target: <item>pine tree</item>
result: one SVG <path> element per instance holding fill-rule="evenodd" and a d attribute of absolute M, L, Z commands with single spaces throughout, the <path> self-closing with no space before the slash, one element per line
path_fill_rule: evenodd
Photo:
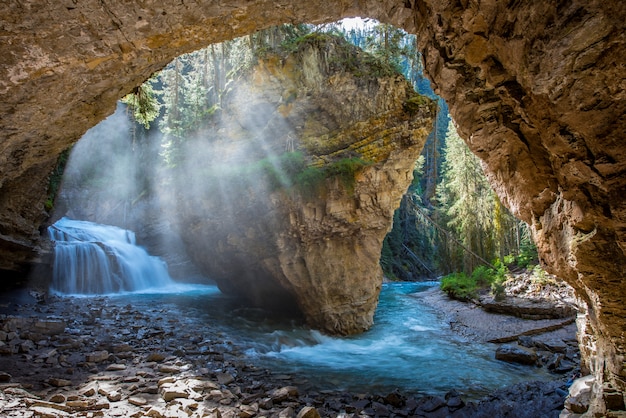
<path fill-rule="evenodd" d="M 451 230 L 462 244 L 472 252 L 456 249 L 451 258 L 459 258 L 455 264 L 465 271 L 469 273 L 482 262 L 480 258 L 490 260 L 494 251 L 494 241 L 491 233 L 493 229 L 494 212 L 493 208 L 494 196 L 481 167 L 479 159 L 473 154 L 459 136 L 453 123 L 449 123 L 444 154 L 443 173 L 438 192 L 438 197 L 447 227 Z"/>

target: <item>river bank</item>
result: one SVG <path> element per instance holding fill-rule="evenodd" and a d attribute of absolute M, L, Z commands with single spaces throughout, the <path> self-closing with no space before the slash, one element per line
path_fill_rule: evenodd
<path fill-rule="evenodd" d="M 114 305 L 107 297 L 89 298 L 48 297 L 43 304 L 22 294 L 1 305 L 0 324 L 0 415 L 11 417 L 48 416 L 254 417 L 379 416 L 539 417 L 557 417 L 563 406 L 566 374 L 555 374 L 555 380 L 520 384 L 497 390 L 479 400 L 469 401 L 462 394 L 464 388 L 451 388 L 447 394 L 418 396 L 396 391 L 381 393 L 358 393 L 334 390 L 311 384 L 304 375 L 272 372 L 248 361 L 235 342 L 228 339 L 215 323 L 198 328 L 174 312 L 155 306 L 156 315 L 128 305 Z M 441 315 L 458 315 L 460 307 L 441 298 Z M 434 289 L 422 295 L 432 303 L 437 293 Z M 415 370 L 415 377 L 419 380 L 420 370 Z"/>

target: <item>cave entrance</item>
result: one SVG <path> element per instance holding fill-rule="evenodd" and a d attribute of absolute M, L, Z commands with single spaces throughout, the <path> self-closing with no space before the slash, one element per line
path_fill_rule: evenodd
<path fill-rule="evenodd" d="M 218 123 L 187 126 L 189 135 L 202 139 L 202 149 L 195 147 L 184 158 L 183 122 L 186 116 L 183 107 L 199 103 L 184 97 L 186 85 L 210 80 L 203 95 L 213 95 L 211 104 L 190 113 L 212 117 L 229 108 L 227 93 L 230 81 L 220 77 L 232 71 L 223 65 L 229 59 L 225 51 L 236 49 L 238 40 L 228 46 L 214 46 L 197 54 L 200 69 L 214 64 L 213 75 L 191 76 L 192 57 L 178 58 L 151 87 L 164 90 L 165 79 L 181 94 L 177 97 L 171 91 L 160 93 L 178 103 L 165 111 L 171 121 L 162 116 L 148 123 L 162 124 L 166 129 L 152 133 L 141 128 L 150 103 L 138 103 L 149 99 L 150 90 L 139 90 L 126 100 L 130 105 L 120 104 L 116 113 L 87 133 L 75 147 L 66 172 L 68 176 L 57 200 L 57 218 L 64 215 L 118 225 L 138 231 L 142 242 L 182 267 L 179 275 L 196 280 L 201 274 L 194 269 L 190 274 L 187 253 L 198 248 L 195 244 L 180 245 L 184 240 L 171 225 L 171 219 L 192 197 L 174 193 L 184 188 L 207 199 L 221 199 L 232 204 L 222 207 L 231 212 L 250 210 L 237 223 L 252 219 L 258 223 L 258 207 L 246 207 L 236 195 L 245 195 L 245 201 L 254 201 L 255 195 L 269 195 L 275 192 L 249 183 L 240 176 L 268 176 L 282 187 L 293 187 L 286 173 L 276 172 L 300 163 L 299 156 L 293 154 L 299 143 L 292 131 L 280 132 L 294 124 L 276 124 L 275 115 L 291 112 L 302 92 L 295 90 L 281 91 L 275 109 L 270 109 L 268 95 L 262 91 L 263 107 L 247 90 L 236 102 L 236 127 L 229 126 L 223 117 Z M 442 393 L 462 380 L 472 387 L 461 390 L 468 396 L 479 396 L 499 386 L 535 378 L 551 380 L 546 370 L 524 369 L 492 359 L 492 349 L 483 343 L 458 340 L 432 308 L 416 302 L 415 295 L 433 287 L 431 283 L 397 283 L 384 286 L 375 327 L 371 332 L 348 339 L 326 337 L 298 323 L 294 331 L 292 322 L 285 322 L 283 317 L 260 317 L 259 311 L 251 312 L 221 295 L 210 285 L 190 286 L 179 299 L 167 295 L 115 297 L 112 303 L 118 310 L 131 305 L 140 311 L 154 305 L 166 306 L 167 310 L 184 317 L 194 328 L 204 321 L 225 323 L 232 339 L 243 341 L 242 347 L 259 355 L 263 364 L 287 372 L 295 366 L 318 384 L 329 381 L 335 390 L 390 390 L 398 386 L 410 391 Z M 221 130 L 264 131 L 272 122 L 271 136 L 280 138 L 280 153 L 275 153 L 276 145 L 266 138 L 242 149 L 233 146 L 235 135 L 227 135 L 228 141 L 205 138 Z M 210 182 L 213 171 L 205 171 L 216 156 L 229 163 L 219 165 L 219 172 L 232 168 L 233 160 L 260 167 L 262 171 L 237 170 L 234 182 Z M 170 173 L 187 159 L 195 169 L 186 168 L 191 177 L 176 180 Z M 359 186 L 345 184 L 339 177 L 332 192 L 340 193 Z M 433 381 L 415 380 L 413 370 L 419 366 Z M 378 30 L 382 43 L 390 43 L 392 28 Z M 357 165 L 357 171 L 368 168 L 372 162 L 354 160 L 350 153 L 349 163 Z M 298 34 L 298 38 L 308 36 L 316 43 L 323 42 L 322 33 Z M 273 303 L 284 303 L 279 294 L 277 288 L 270 288 Z M 240 275 L 251 274 L 231 261 L 228 265 Z M 246 161 L 246 155 L 262 155 L 253 164 Z M 281 38 L 278 30 L 269 30 L 273 42 Z M 441 378 L 441 367 L 456 371 Z M 209 235 L 205 236 L 210 245 L 222 245 Z M 205 217 L 222 218 L 225 209 Z M 351 359 L 349 369 L 358 371 L 353 375 L 345 369 L 347 358 Z M 395 223 L 406 231 L 408 219 Z M 361 73 L 362 69 L 350 59 L 346 62 Z M 283 78 L 275 67 L 266 73 Z M 221 314 L 207 308 L 204 304 L 219 307 Z M 317 78 L 310 68 L 305 77 Z M 425 83 L 421 74 L 416 77 L 416 83 Z M 424 361 L 434 367 L 425 372 Z M 253 102 L 247 114 L 241 109 Z M 435 171 L 442 167 L 434 158 Z M 442 367 L 444 360 L 457 362 Z M 404 200 L 415 202 L 413 197 L 405 195 Z M 174 288 L 170 293 L 180 293 L 182 288 Z M 415 158 L 408 168 L 414 172 Z M 326 51 L 337 44 L 325 44 Z M 242 329 L 236 322 L 248 324 Z M 291 40 L 287 45 L 303 42 Z M 349 249 L 360 248 L 359 242 Z M 336 87 L 341 80 L 333 78 Z M 405 248 L 412 242 L 401 242 Z M 257 345 L 245 346 L 251 340 Z M 274 61 L 270 56 L 265 66 Z M 208 195 L 202 188 L 212 189 Z"/>
<path fill-rule="evenodd" d="M 613 387 L 623 393 L 624 295 L 623 200 L 616 191 L 622 189 L 624 151 L 622 146 L 624 105 L 621 85 L 607 87 L 604 80 L 621 80 L 623 69 L 617 63 L 623 54 L 622 31 L 625 10 L 612 2 L 569 3 L 545 2 L 541 4 L 518 2 L 500 3 L 401 1 L 326 4 L 323 8 L 314 3 L 288 2 L 282 8 L 262 1 L 239 8 L 201 4 L 193 11 L 183 2 L 148 10 L 132 4 L 71 5 L 59 3 L 43 8 L 29 8 L 17 3 L 7 8 L 4 22 L 7 39 L 2 81 L 2 131 L 8 134 L 3 146 L 1 210 L 2 226 L 0 267 L 3 271 L 24 272 L 26 262 L 37 258 L 38 226 L 43 222 L 46 180 L 60 151 L 76 140 L 87 128 L 111 113 L 117 100 L 178 54 L 196 49 L 210 41 L 229 39 L 268 25 L 290 21 L 316 21 L 356 14 L 377 17 L 419 34 L 428 70 L 450 105 L 463 135 L 489 168 L 490 181 L 511 210 L 532 225 L 541 245 L 542 261 L 573 284 L 594 313 L 587 317 L 590 333 L 585 353 L 599 382 L 606 383 L 609 396 Z M 601 392 L 592 395 L 604 406 Z M 34 28 L 43 36 L 33 36 Z"/>

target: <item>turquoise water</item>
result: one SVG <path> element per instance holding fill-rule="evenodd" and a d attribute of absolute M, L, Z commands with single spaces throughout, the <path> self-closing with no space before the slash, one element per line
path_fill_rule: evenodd
<path fill-rule="evenodd" d="M 414 394 L 442 394 L 453 388 L 469 396 L 481 396 L 495 389 L 522 381 L 550 379 L 550 375 L 541 369 L 509 364 L 494 359 L 495 345 L 469 342 L 451 331 L 443 315 L 424 305 L 415 294 L 433 287 L 434 283 L 395 283 L 383 285 L 374 325 L 371 330 L 358 336 L 346 337 L 331 337 L 309 329 L 298 321 L 281 319 L 261 310 L 243 307 L 213 286 L 193 286 L 183 285 L 169 289 L 168 293 L 128 294 L 110 298 L 122 304 L 132 303 L 133 307 L 147 312 L 155 306 L 182 320 L 187 328 L 200 330 L 204 323 L 218 330 L 243 353 L 245 361 L 277 372 L 304 378 L 314 387 L 320 389 L 348 390 L 358 392 L 387 392 L 397 389 Z"/>

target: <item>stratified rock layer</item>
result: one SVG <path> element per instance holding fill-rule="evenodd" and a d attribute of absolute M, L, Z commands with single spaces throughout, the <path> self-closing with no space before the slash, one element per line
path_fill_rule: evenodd
<path fill-rule="evenodd" d="M 383 239 L 392 226 L 393 213 L 412 180 L 415 162 L 432 127 L 435 109 L 434 102 L 415 93 L 411 85 L 401 76 L 392 74 L 382 66 L 367 64 L 360 58 L 361 52 L 341 39 L 313 35 L 301 44 L 299 50 L 286 57 L 271 55 L 260 61 L 246 78 L 238 83 L 213 127 L 188 144 L 186 158 L 179 165 L 180 185 L 171 218 L 177 218 L 189 253 L 207 276 L 216 280 L 223 291 L 242 296 L 255 304 L 281 309 L 298 308 L 312 326 L 334 334 L 352 334 L 364 331 L 371 326 L 382 281 L 382 272 L 379 262 Z"/>
<path fill-rule="evenodd" d="M 598 380 L 623 391 L 626 386 L 626 335 L 626 270 L 626 159 L 624 141 L 626 107 L 624 74 L 626 3 L 620 0 L 522 2 L 402 0 L 372 1 L 272 1 L 167 3 L 148 0 L 140 3 L 116 1 L 47 2 L 24 0 L 8 2 L 0 12 L 2 46 L 0 50 L 0 130 L 3 136 L 0 145 L 0 268 L 8 272 L 23 271 L 27 262 L 37 257 L 38 227 L 45 218 L 46 179 L 59 153 L 115 108 L 115 101 L 181 53 L 283 22 L 320 22 L 351 15 L 374 17 L 417 33 L 428 73 L 448 103 L 462 135 L 484 162 L 490 179 L 504 203 L 533 227 L 543 261 L 552 271 L 570 282 L 590 307 L 582 340 L 583 354 Z M 602 384 L 594 386 L 594 398 L 601 402 Z M 592 407 L 603 414 L 603 403 Z"/>

